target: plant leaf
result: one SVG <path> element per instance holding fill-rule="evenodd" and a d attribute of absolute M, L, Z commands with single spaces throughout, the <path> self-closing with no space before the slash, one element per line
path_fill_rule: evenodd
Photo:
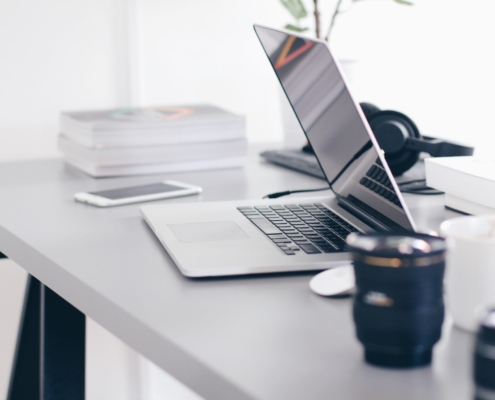
<path fill-rule="evenodd" d="M 296 20 L 302 19 L 308 15 L 305 7 L 301 0 L 280 0 L 281 4 L 285 7 Z"/>
<path fill-rule="evenodd" d="M 292 24 L 286 24 L 284 28 L 288 30 L 294 31 L 297 32 L 303 32 L 308 30 L 308 28 L 306 27 L 299 27 Z"/>

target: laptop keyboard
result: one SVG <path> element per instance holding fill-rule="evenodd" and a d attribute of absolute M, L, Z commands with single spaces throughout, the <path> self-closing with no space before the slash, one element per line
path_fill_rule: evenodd
<path fill-rule="evenodd" d="M 256 226 L 287 255 L 295 255 L 302 250 L 307 254 L 333 253 L 346 251 L 346 244 L 345 239 L 350 232 L 358 232 L 358 230 L 322 204 L 301 204 L 299 205 L 283 205 L 248 207 L 238 207 L 237 209 Z"/>
<path fill-rule="evenodd" d="M 364 177 L 360 180 L 360 184 L 366 187 L 379 195 L 384 198 L 398 206 L 400 206 L 400 202 L 394 191 L 392 184 L 389 179 L 386 172 L 381 163 L 379 159 L 377 159 L 376 164 L 372 165 L 370 169 L 366 172 L 366 177 Z"/>

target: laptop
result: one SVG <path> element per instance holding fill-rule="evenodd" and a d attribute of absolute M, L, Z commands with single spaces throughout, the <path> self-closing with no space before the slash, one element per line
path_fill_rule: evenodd
<path fill-rule="evenodd" d="M 282 149 L 278 150 L 267 150 L 260 153 L 260 157 L 271 163 L 313 176 L 318 178 L 326 180 L 325 176 L 319 165 L 319 164 L 313 153 L 306 152 L 301 149 Z"/>
<path fill-rule="evenodd" d="M 326 196 L 261 200 L 147 205 L 140 207 L 144 218 L 183 274 L 189 277 L 220 276 L 325 269 L 350 262 L 350 255 L 346 248 L 345 238 L 352 232 L 386 231 L 391 232 L 415 231 L 415 226 L 397 185 L 362 111 L 350 92 L 340 68 L 325 42 L 300 36 L 293 33 L 256 25 L 254 29 L 273 68 L 313 149 L 319 164 L 331 189 Z"/>

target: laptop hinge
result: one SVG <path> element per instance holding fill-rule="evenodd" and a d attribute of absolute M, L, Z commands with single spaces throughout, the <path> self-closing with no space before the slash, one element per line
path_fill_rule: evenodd
<path fill-rule="evenodd" d="M 359 207 L 360 201 L 350 194 L 348 199 L 342 196 L 337 196 L 338 204 L 344 209 L 377 231 L 394 232 L 403 232 L 407 230 L 403 227 L 379 213 L 370 207 L 369 213 L 363 209 L 365 205 L 363 202 L 363 207 Z"/>

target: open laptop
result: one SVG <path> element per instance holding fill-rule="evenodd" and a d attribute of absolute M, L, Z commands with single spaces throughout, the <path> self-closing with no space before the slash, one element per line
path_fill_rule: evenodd
<path fill-rule="evenodd" d="M 255 25 L 254 29 L 309 141 L 333 193 L 325 197 L 291 198 L 264 200 L 147 205 L 141 207 L 142 215 L 185 276 L 198 277 L 325 269 L 348 262 L 350 256 L 345 247 L 345 238 L 350 232 L 379 230 L 388 231 L 414 231 L 415 227 L 393 176 L 358 104 L 352 97 L 341 71 L 325 42 L 307 38 L 283 31 Z"/>

